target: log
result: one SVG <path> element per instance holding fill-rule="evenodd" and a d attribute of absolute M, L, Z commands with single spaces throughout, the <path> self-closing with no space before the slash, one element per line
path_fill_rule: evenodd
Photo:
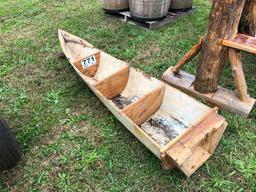
<path fill-rule="evenodd" d="M 227 60 L 228 56 L 228 48 L 221 45 L 222 39 L 229 38 L 233 37 L 238 31 L 238 27 L 240 20 L 243 8 L 244 8 L 245 0 L 213 0 L 211 14 L 209 22 L 208 30 L 206 33 L 204 40 L 202 44 L 202 48 L 200 53 L 200 57 L 197 70 L 195 82 L 195 90 L 201 93 L 210 93 L 215 92 L 218 88 L 218 84 L 220 80 L 222 70 Z"/>
<path fill-rule="evenodd" d="M 237 89 L 237 92 L 238 96 L 243 102 L 248 103 L 250 102 L 250 98 L 248 94 L 247 93 L 247 86 L 243 70 L 241 58 L 241 54 L 240 51 L 236 50 L 231 48 L 229 51 L 229 59 L 231 64 L 232 70 L 236 85 Z"/>
<path fill-rule="evenodd" d="M 181 58 L 176 65 L 172 68 L 173 72 L 173 73 L 178 74 L 180 70 L 184 65 L 190 61 L 200 52 L 202 45 L 203 37 L 201 37 L 198 43 L 191 48 L 190 51 L 186 53 L 186 55 Z"/>
<path fill-rule="evenodd" d="M 256 36 L 256 1 L 254 0 L 246 0 L 244 9 L 242 15 L 241 20 L 239 26 L 239 32 L 244 34 L 252 36 Z"/>

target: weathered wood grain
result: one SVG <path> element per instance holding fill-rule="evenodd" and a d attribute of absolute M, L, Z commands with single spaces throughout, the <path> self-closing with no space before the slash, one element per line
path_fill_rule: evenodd
<path fill-rule="evenodd" d="M 160 0 L 162 1 L 156 0 L 152 0 L 148 1 L 142 0 L 129 0 L 129 4 L 130 8 L 131 16 L 140 19 L 153 20 L 153 21 L 159 18 L 161 18 L 167 15 L 168 13 L 169 8 L 170 4 L 170 0 Z"/>
<path fill-rule="evenodd" d="M 117 96 L 122 93 L 126 86 L 128 81 L 130 68 L 128 67 L 130 66 L 126 66 L 126 67 L 106 78 L 96 83 L 94 86 L 97 90 L 101 92 L 102 95 L 108 99 L 110 99 Z"/>
<path fill-rule="evenodd" d="M 243 68 L 242 64 L 240 51 L 233 49 L 229 49 L 229 58 L 231 65 L 232 70 L 236 85 L 238 96 L 243 102 L 248 103 L 250 102 L 250 98 L 247 92 L 247 86 L 243 70 Z"/>
<path fill-rule="evenodd" d="M 244 51 L 254 54 L 256 54 L 256 37 L 253 37 L 237 33 L 234 37 L 225 39 L 222 41 L 222 45 L 232 48 Z"/>
<path fill-rule="evenodd" d="M 101 4 L 103 9 L 111 11 L 115 11 L 124 10 L 129 8 L 129 0 L 100 0 Z"/>
<path fill-rule="evenodd" d="M 237 33 L 238 27 L 245 1 L 246 0 L 212 0 L 212 9 L 208 27 L 204 40 L 202 44 L 202 48 L 200 54 L 194 86 L 196 91 L 203 93 L 208 93 L 215 92 L 218 88 L 218 84 L 220 79 L 224 64 L 226 63 L 228 56 L 228 49 L 220 44 L 221 40 L 226 38 L 230 38 Z"/>
<path fill-rule="evenodd" d="M 254 0 L 246 0 L 245 5 L 242 16 L 239 27 L 239 32 L 245 34 L 246 34 L 250 36 L 255 36 L 256 38 L 256 1 Z"/>
<path fill-rule="evenodd" d="M 154 90 L 143 97 L 141 98 L 137 101 L 123 109 L 122 112 L 123 113 L 131 119 L 135 124 L 140 125 L 143 123 L 153 115 L 153 114 L 157 112 L 160 107 L 162 103 L 165 89 L 165 86 L 161 85 L 160 87 Z"/>
<path fill-rule="evenodd" d="M 197 97 L 205 100 L 208 102 L 213 104 L 217 106 L 221 109 L 237 114 L 238 114 L 246 118 L 250 116 L 249 115 L 254 106 L 255 102 L 255 99 L 251 98 L 249 102 L 248 103 L 242 102 L 234 91 L 231 91 L 221 87 L 218 87 L 217 91 L 213 93 L 209 94 L 204 94 L 200 93 L 194 89 L 193 83 L 193 75 L 185 72 L 181 70 L 179 74 L 180 75 L 176 75 L 170 70 L 169 69 L 162 77 L 164 81 L 173 86 L 195 97 Z"/>
<path fill-rule="evenodd" d="M 170 148 L 167 152 L 168 155 L 172 160 L 188 177 L 206 161 L 212 154 L 211 149 L 215 148 L 216 144 L 219 140 L 219 138 L 214 137 L 211 143 L 211 139 L 210 135 L 214 132 L 219 129 L 225 129 L 227 125 L 224 118 L 219 115 L 213 112 L 210 116 L 198 125 L 188 134 L 183 137 Z M 206 141 L 208 144 L 208 140 L 210 146 L 208 146 L 209 151 L 206 151 L 202 146 Z M 220 135 L 215 136 L 221 136 Z"/>
<path fill-rule="evenodd" d="M 133 69 L 127 64 L 101 51 L 100 50 L 101 58 L 97 72 L 94 77 L 87 76 L 80 71 L 73 62 L 82 55 L 77 50 L 81 51 L 87 55 L 93 51 L 98 50 L 86 45 L 86 42 L 77 37 L 71 35 L 65 32 L 61 31 L 59 37 L 64 54 L 68 57 L 71 64 L 77 73 L 100 100 L 127 129 L 136 137 L 153 153 L 161 160 L 163 168 L 171 168 L 176 166 L 188 176 L 194 172 L 207 160 L 209 156 L 205 150 L 208 149 L 212 152 L 223 133 L 220 131 L 216 134 L 210 133 L 221 128 L 225 122 L 224 118 L 216 114 L 218 110 L 207 107 L 180 91 L 138 70 Z M 154 115 L 162 114 L 167 118 L 181 122 L 186 127 L 190 127 L 188 131 L 181 131 L 179 136 L 173 142 L 168 144 L 167 150 L 163 155 L 162 149 L 167 147 L 161 147 L 150 135 L 143 131 L 140 125 L 154 116 Z M 136 96 L 137 100 L 131 103 L 123 109 L 118 108 L 109 98 L 110 98 L 118 93 L 124 97 L 128 98 Z M 113 82 L 118 79 L 122 79 L 120 85 Z M 70 41 L 64 41 L 64 36 L 70 38 Z M 213 141 L 209 135 L 213 135 Z M 186 147 L 180 148 L 180 144 Z M 200 148 L 202 143 L 204 148 Z M 212 116 L 216 117 L 213 120 Z M 209 139 L 210 143 L 207 142 Z"/>

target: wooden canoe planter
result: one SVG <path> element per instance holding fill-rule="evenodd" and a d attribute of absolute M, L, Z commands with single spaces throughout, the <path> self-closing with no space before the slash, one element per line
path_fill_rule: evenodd
<path fill-rule="evenodd" d="M 189 177 L 193 173 L 211 156 L 217 145 L 227 125 L 225 119 L 221 116 L 217 114 L 217 108 L 212 109 L 202 104 L 189 96 L 159 80 L 131 67 L 126 63 L 111 56 L 95 48 L 90 44 L 83 40 L 59 29 L 59 39 L 64 53 L 78 74 L 101 101 L 129 131 L 134 135 L 151 151 L 162 161 L 162 167 L 168 169 L 177 167 Z M 81 55 L 85 58 L 93 56 L 94 52 L 96 59 L 98 54 L 100 54 L 97 71 L 93 76 L 87 75 L 76 65 L 76 61 L 81 59 Z"/>
<path fill-rule="evenodd" d="M 244 117 L 248 117 L 255 103 L 255 99 L 251 98 L 247 92 L 247 87 L 244 74 L 240 52 L 245 51 L 256 55 L 256 37 L 246 35 L 238 33 L 238 28 L 243 9 L 247 1 L 243 0 L 213 0 L 212 12 L 210 18 L 209 27 L 206 33 L 199 41 L 174 67 L 170 67 L 163 75 L 163 80 L 164 80 L 173 86 L 189 94 L 203 99 L 218 106 L 220 108 L 240 115 Z M 228 59 L 230 62 L 236 86 L 236 91 L 232 91 L 218 86 L 223 68 Z M 191 60 L 200 53 L 196 76 L 187 73 L 181 70 L 182 67 Z M 256 1 L 251 1 L 250 5 L 252 8 L 256 7 Z M 255 17 L 249 17 L 253 23 L 254 21 Z"/>

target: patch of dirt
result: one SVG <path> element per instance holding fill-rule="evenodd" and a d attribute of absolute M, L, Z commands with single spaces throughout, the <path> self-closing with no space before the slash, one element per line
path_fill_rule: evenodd
<path fill-rule="evenodd" d="M 144 51 L 140 52 L 139 58 L 143 59 L 141 58 L 147 58 L 151 57 L 157 52 L 161 51 L 160 47 L 155 44 L 151 44 L 148 49 L 147 49 Z"/>
<path fill-rule="evenodd" d="M 28 25 L 25 27 L 19 28 L 8 33 L 3 35 L 3 39 L 5 39 L 9 41 L 7 42 L 15 41 L 19 39 L 25 38 L 34 39 L 35 39 L 35 35 L 37 32 L 37 31 L 33 25 Z"/>

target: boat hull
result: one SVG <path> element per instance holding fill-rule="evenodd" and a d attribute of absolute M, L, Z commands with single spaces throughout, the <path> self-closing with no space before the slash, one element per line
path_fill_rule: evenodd
<path fill-rule="evenodd" d="M 163 168 L 171 168 L 176 167 L 189 177 L 193 173 L 212 155 L 227 125 L 225 119 L 221 116 L 217 114 L 217 108 L 210 108 L 206 106 L 171 86 L 142 72 L 131 67 L 126 63 L 111 56 L 104 52 L 94 48 L 91 44 L 81 39 L 66 32 L 59 30 L 59 38 L 64 53 L 77 73 L 100 100 L 127 129 L 154 154 L 161 160 Z M 94 67 L 95 73 L 88 75 L 86 68 L 82 69 L 77 65 L 83 65 L 85 60 L 89 58 L 98 58 L 96 62 L 92 61 Z"/>

